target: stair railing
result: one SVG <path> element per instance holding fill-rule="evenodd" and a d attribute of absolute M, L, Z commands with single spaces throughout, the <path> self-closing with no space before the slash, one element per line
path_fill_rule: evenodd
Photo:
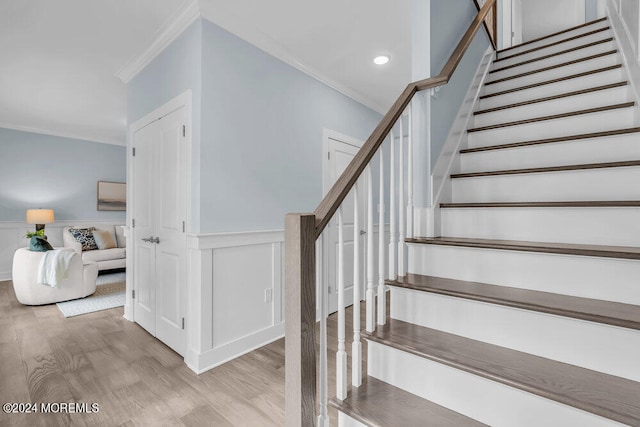
<path fill-rule="evenodd" d="M 285 365 L 286 425 L 290 427 L 328 425 L 327 402 L 328 393 L 327 344 L 328 288 L 337 289 L 337 319 L 336 398 L 344 401 L 347 395 L 347 371 L 345 300 L 345 231 L 343 202 L 348 198 L 353 202 L 353 266 L 359 266 L 361 257 L 360 234 L 366 235 L 365 326 L 366 332 L 374 332 L 376 323 L 383 326 L 386 322 L 385 273 L 386 242 L 388 241 L 388 278 L 394 280 L 406 274 L 405 237 L 413 237 L 413 154 L 411 100 L 417 92 L 447 84 L 485 19 L 495 5 L 496 0 L 486 0 L 438 76 L 411 83 L 406 87 L 313 213 L 289 213 L 285 219 Z M 362 347 L 360 341 L 360 268 L 353 268 L 353 303 L 352 386 L 359 387 L 362 381 Z M 321 281 L 325 272 L 324 266 L 316 261 L 316 254 L 322 254 L 322 241 L 327 242 L 327 233 L 337 234 L 337 282 L 330 286 L 322 285 L 316 290 L 316 280 Z M 320 342 L 319 376 L 316 372 L 316 291 L 319 298 Z M 360 229 L 360 217 L 358 202 L 361 190 L 366 196 L 366 231 Z M 373 187 L 374 177 L 379 183 L 377 240 L 375 237 Z M 389 241 L 386 237 L 385 188 L 389 187 Z M 389 174 L 385 175 L 385 155 L 381 145 L 389 138 Z M 376 287 L 374 247 L 378 252 L 378 274 Z M 373 161 L 376 154 L 379 162 L 376 169 Z M 323 278 L 331 283 L 333 278 Z M 377 311 L 375 306 L 377 289 Z"/>

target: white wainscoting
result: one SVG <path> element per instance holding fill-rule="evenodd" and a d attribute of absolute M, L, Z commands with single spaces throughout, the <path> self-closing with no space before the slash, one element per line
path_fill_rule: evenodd
<path fill-rule="evenodd" d="M 283 296 L 284 230 L 192 235 L 188 237 L 189 257 L 189 278 L 188 345 L 185 362 L 195 373 L 201 373 L 225 362 L 280 338 L 284 336 L 284 317 Z M 270 288 L 272 293 L 271 301 L 265 302 L 265 293 Z"/>
<path fill-rule="evenodd" d="M 30 241 L 25 237 L 26 231 L 35 231 L 35 226 L 21 221 L 12 221 L 10 222 L 0 222 L 0 281 L 11 280 L 13 256 L 15 251 L 21 247 L 27 247 Z M 116 225 L 124 225 L 124 221 L 70 220 L 62 220 L 45 226 L 45 231 L 49 242 L 55 247 L 63 247 L 62 231 L 64 227 L 70 226 L 85 227 L 94 226 L 98 228 L 103 228 Z"/>

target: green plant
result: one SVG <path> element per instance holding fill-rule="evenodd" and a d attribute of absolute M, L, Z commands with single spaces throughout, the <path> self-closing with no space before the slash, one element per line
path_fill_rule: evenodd
<path fill-rule="evenodd" d="M 25 237 L 29 239 L 30 239 L 35 236 L 44 236 L 44 234 L 45 230 L 43 229 L 35 231 L 27 231 Z"/>

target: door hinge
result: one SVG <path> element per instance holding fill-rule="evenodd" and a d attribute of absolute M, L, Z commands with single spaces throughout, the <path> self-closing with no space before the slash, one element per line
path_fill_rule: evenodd
<path fill-rule="evenodd" d="M 330 160 L 330 152 L 328 152 L 328 160 Z"/>
<path fill-rule="evenodd" d="M 182 326 L 181 324 L 183 331 L 185 328 L 185 319 L 183 316 L 182 321 Z"/>
<path fill-rule="evenodd" d="M 132 156 L 135 156 L 136 154 L 136 148 L 134 147 L 132 147 Z"/>
<path fill-rule="evenodd" d="M 132 299 L 135 299 L 135 290 L 132 290 Z"/>
<path fill-rule="evenodd" d="M 135 228 L 135 219 L 132 219 L 132 228 Z"/>
<path fill-rule="evenodd" d="M 182 136 L 185 137 L 186 137 L 186 125 L 183 125 L 182 128 Z"/>
<path fill-rule="evenodd" d="M 186 225 L 185 221 L 182 221 L 182 232 L 184 233 L 186 229 Z"/>

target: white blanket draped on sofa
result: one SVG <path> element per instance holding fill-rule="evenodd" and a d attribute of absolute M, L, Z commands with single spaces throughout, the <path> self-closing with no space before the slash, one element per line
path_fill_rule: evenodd
<path fill-rule="evenodd" d="M 71 249 L 56 249 L 45 252 L 40 262 L 38 270 L 37 281 L 39 283 L 53 287 L 57 287 L 67 276 L 67 272 L 71 261 L 75 252 Z"/>

